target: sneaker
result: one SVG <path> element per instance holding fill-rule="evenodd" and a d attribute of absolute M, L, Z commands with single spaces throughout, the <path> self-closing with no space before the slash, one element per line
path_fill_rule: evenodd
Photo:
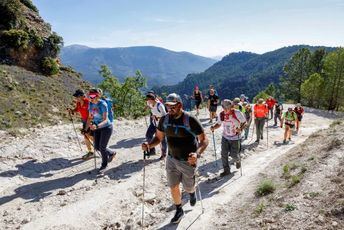
<path fill-rule="evenodd" d="M 115 151 L 114 153 L 110 154 L 108 158 L 108 163 L 110 163 L 116 155 L 117 154 Z"/>
<path fill-rule="evenodd" d="M 190 195 L 190 204 L 191 206 L 195 206 L 197 200 L 196 197 L 195 192 L 193 193 L 188 194 Z"/>
<path fill-rule="evenodd" d="M 104 172 L 106 168 L 106 166 L 101 166 L 98 170 L 98 174 L 100 175 L 104 174 Z"/>
<path fill-rule="evenodd" d="M 237 161 L 236 163 L 236 167 L 238 170 L 241 166 L 241 161 Z"/>
<path fill-rule="evenodd" d="M 177 208 L 175 215 L 171 220 L 171 223 L 176 224 L 178 224 L 181 220 L 184 215 L 184 212 L 182 208 Z"/>
<path fill-rule="evenodd" d="M 230 175 L 230 170 L 224 170 L 221 174 L 220 172 L 220 177 L 224 177 L 225 176 Z"/>
<path fill-rule="evenodd" d="M 88 152 L 88 153 L 82 156 L 83 161 L 84 160 L 88 160 L 91 159 L 94 155 L 94 153 L 92 152 Z"/>

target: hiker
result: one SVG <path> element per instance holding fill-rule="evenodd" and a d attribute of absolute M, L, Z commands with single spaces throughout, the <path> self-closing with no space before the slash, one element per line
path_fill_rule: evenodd
<path fill-rule="evenodd" d="M 283 113 L 280 127 L 282 128 L 284 122 L 285 126 L 284 138 L 283 142 L 284 144 L 288 144 L 291 140 L 292 130 L 294 127 L 298 119 L 297 117 L 297 113 L 295 111 L 294 112 L 292 107 L 288 107 L 288 111 Z"/>
<path fill-rule="evenodd" d="M 72 109 L 68 108 L 67 110 L 73 115 L 75 114 L 74 113 L 78 112 L 81 118 L 82 122 L 82 128 L 81 132 L 84 136 L 85 146 L 86 144 L 87 150 L 88 152 L 84 155 L 82 157 L 83 160 L 87 160 L 93 157 L 94 152 L 92 144 L 90 141 L 93 141 L 93 135 L 90 129 L 86 130 L 86 126 L 88 117 L 89 101 L 87 97 L 85 95 L 84 91 L 80 89 L 77 89 L 73 95 L 74 96 L 76 100 L 76 104 L 74 109 Z"/>
<path fill-rule="evenodd" d="M 268 119 L 272 119 L 273 117 L 273 113 L 274 107 L 276 103 L 276 100 L 271 96 L 270 95 L 266 101 L 267 107 L 268 105 L 268 109 L 270 112 L 270 118 Z"/>
<path fill-rule="evenodd" d="M 216 90 L 213 85 L 209 85 L 208 96 L 209 97 L 210 95 L 210 91 L 213 90 L 215 95 L 218 96 L 218 94 Z"/>
<path fill-rule="evenodd" d="M 252 109 L 250 104 L 246 102 L 245 103 L 244 101 L 243 106 L 245 109 L 245 110 L 244 114 L 246 119 L 246 123 L 247 123 L 244 132 L 245 130 L 244 135 L 244 139 L 247 140 L 249 133 L 249 129 L 252 122 Z"/>
<path fill-rule="evenodd" d="M 297 103 L 294 109 L 295 112 L 297 116 L 296 127 L 296 131 L 298 134 L 301 125 L 302 117 L 303 119 L 304 110 L 300 103 Z"/>
<path fill-rule="evenodd" d="M 274 120 L 274 125 L 272 125 L 276 127 L 278 126 L 277 121 L 278 119 L 281 125 L 282 124 L 281 119 L 283 111 L 283 106 L 281 102 L 280 104 L 277 100 L 275 105 Z"/>
<path fill-rule="evenodd" d="M 243 107 L 241 102 L 239 98 L 234 98 L 232 103 L 233 103 L 235 109 L 239 110 L 240 112 L 245 113 L 245 108 Z"/>
<path fill-rule="evenodd" d="M 194 99 L 195 103 L 196 112 L 196 116 L 200 115 L 199 114 L 199 112 L 200 106 L 203 101 L 203 99 L 202 92 L 200 91 L 198 86 L 195 86 L 195 88 L 193 92 L 192 98 Z"/>
<path fill-rule="evenodd" d="M 266 118 L 267 119 L 268 119 L 269 111 L 267 107 L 264 103 L 264 99 L 260 98 L 259 98 L 257 102 L 254 106 L 254 115 L 256 128 L 256 132 L 257 138 L 255 142 L 259 143 L 260 139 L 263 139 L 263 130 Z"/>
<path fill-rule="evenodd" d="M 108 143 L 113 131 L 113 126 L 110 120 L 109 115 L 109 110 L 107 102 L 101 98 L 101 92 L 97 89 L 91 89 L 88 96 L 90 100 L 89 109 L 89 114 L 87 126 L 94 132 L 94 146 L 96 150 L 100 151 L 102 158 L 102 162 L 101 166 L 98 171 L 100 174 L 104 172 L 109 162 L 111 162 L 116 154 L 116 153 L 111 150 L 107 148 Z"/>
<path fill-rule="evenodd" d="M 217 115 L 216 113 L 219 100 L 219 98 L 215 93 L 214 89 L 210 89 L 208 100 L 208 106 L 207 106 L 209 110 L 210 114 L 210 119 L 209 123 L 212 123 L 214 118 L 217 119 Z"/>
<path fill-rule="evenodd" d="M 149 142 L 152 140 L 157 128 L 160 118 L 166 115 L 167 113 L 164 104 L 160 102 L 158 98 L 154 93 L 151 92 L 146 95 L 146 102 L 151 111 L 150 122 L 150 124 L 147 130 L 146 135 L 146 141 Z M 162 160 L 166 157 L 167 144 L 165 139 L 163 139 L 161 143 L 161 155 L 159 159 Z M 148 152 L 148 155 L 155 155 L 155 148 L 150 148 Z"/>
<path fill-rule="evenodd" d="M 247 97 L 243 94 L 241 94 L 240 97 L 240 103 L 243 104 L 245 102 L 249 103 L 248 98 L 249 97 Z"/>
<path fill-rule="evenodd" d="M 171 219 L 171 223 L 179 223 L 184 214 L 184 212 L 182 208 L 181 193 L 179 186 L 181 182 L 185 191 L 189 193 L 190 197 L 190 205 L 192 206 L 196 205 L 195 183 L 195 177 L 197 160 L 206 148 L 208 144 L 208 140 L 205 134 L 202 126 L 198 119 L 190 114 L 183 111 L 183 106 L 182 101 L 179 95 L 173 93 L 168 95 L 165 103 L 168 109 L 168 114 L 160 119 L 155 136 L 150 142 L 146 142 L 142 144 L 142 149 L 145 151 L 158 145 L 166 136 L 168 147 L 168 155 L 166 161 L 166 169 L 168 184 L 170 188 L 173 201 L 176 207 L 175 216 Z"/>
<path fill-rule="evenodd" d="M 210 127 L 212 132 L 223 124 L 223 131 L 221 145 L 221 157 L 224 171 L 219 175 L 222 177 L 230 174 L 230 164 L 236 164 L 236 168 L 239 169 L 241 165 L 239 154 L 240 154 L 240 142 L 241 138 L 240 135 L 246 124 L 246 119 L 243 113 L 238 110 L 234 108 L 234 104 L 230 100 L 226 99 L 222 101 L 223 111 L 219 114 L 219 118 L 216 124 Z M 228 152 L 232 159 L 229 164 L 228 157 Z"/>

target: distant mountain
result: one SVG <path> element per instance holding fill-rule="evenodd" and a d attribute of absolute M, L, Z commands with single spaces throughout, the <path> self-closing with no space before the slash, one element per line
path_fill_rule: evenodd
<path fill-rule="evenodd" d="M 86 46 L 76 45 L 63 47 L 60 57 L 63 64 L 71 66 L 83 74 L 85 80 L 95 83 L 99 83 L 102 79 L 98 72 L 101 65 L 105 64 L 111 69 L 113 74 L 121 80 L 127 76 L 135 74 L 136 70 L 140 70 L 143 75 L 147 77 L 149 86 L 158 86 L 175 84 L 183 80 L 188 73 L 198 73 L 203 71 L 216 62 L 216 60 L 196 55 L 186 52 L 176 52 L 157 47 L 150 46 L 119 48 L 90 48 Z"/>
<path fill-rule="evenodd" d="M 288 61 L 299 49 L 304 47 L 308 48 L 312 51 L 323 47 L 318 47 L 303 45 L 296 45 L 278 49 L 273 51 L 262 54 L 258 54 L 247 52 L 232 53 L 226 56 L 220 61 L 216 63 L 203 72 L 198 74 L 190 74 L 181 82 L 175 85 L 171 86 L 155 87 L 154 90 L 158 93 L 166 93 L 175 92 L 181 95 L 185 94 L 190 95 L 195 85 L 198 85 L 203 92 L 207 92 L 209 85 L 211 84 L 215 86 L 221 98 L 227 98 L 232 99 L 243 93 L 251 98 L 255 96 L 259 92 L 267 87 L 271 83 L 278 83 L 281 75 L 283 74 L 283 67 Z M 334 48 L 324 47 L 329 51 L 336 49 Z"/>

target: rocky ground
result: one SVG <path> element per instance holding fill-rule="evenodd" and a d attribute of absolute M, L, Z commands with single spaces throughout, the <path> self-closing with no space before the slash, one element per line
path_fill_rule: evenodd
<path fill-rule="evenodd" d="M 326 130 L 333 121 L 336 115 L 309 109 L 305 115 L 301 132 L 293 138 L 293 144 L 276 146 L 273 142 L 282 140 L 283 130 L 279 128 L 269 127 L 267 137 L 258 145 L 253 143 L 255 137 L 244 142 L 243 163 L 242 175 L 233 168 L 234 172 L 229 178 L 217 179 L 222 166 L 219 159 L 216 166 L 211 134 L 208 124 L 207 115 L 203 109 L 199 118 L 204 124 L 210 144 L 199 164 L 199 186 L 202 196 L 203 214 L 200 201 L 194 208 L 189 207 L 187 194 L 183 198 L 186 215 L 179 225 L 170 225 L 169 220 L 174 215 L 164 169 L 165 163 L 158 160 L 159 156 L 154 156 L 147 160 L 146 173 L 145 218 L 144 227 L 148 229 L 211 229 L 302 228 L 340 228 L 343 223 L 343 170 L 343 127 L 342 123 Z M 144 140 L 146 125 L 144 120 L 115 120 L 115 131 L 110 142 L 110 147 L 118 152 L 114 161 L 110 164 L 105 176 L 96 180 L 93 159 L 85 162 L 80 160 L 81 152 L 71 124 L 64 124 L 36 129 L 32 129 L 23 137 L 10 137 L 4 132 L 0 132 L 0 229 L 141 229 L 143 159 L 140 145 Z M 262 178 L 270 178 L 276 185 L 275 193 L 259 198 L 253 194 Z M 217 159 L 220 155 L 221 129 L 215 131 Z M 300 181 L 292 186 L 290 184 L 294 175 L 299 175 Z M 289 165 L 289 175 L 282 175 L 285 164 Z M 97 157 L 97 168 L 101 164 Z M 289 212 L 284 209 L 295 209 Z"/>

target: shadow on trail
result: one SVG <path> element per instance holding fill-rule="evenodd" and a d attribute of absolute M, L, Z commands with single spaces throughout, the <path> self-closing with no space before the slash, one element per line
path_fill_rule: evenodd
<path fill-rule="evenodd" d="M 43 198 L 48 196 L 57 191 L 53 190 L 64 189 L 70 187 L 85 179 L 91 180 L 95 179 L 95 174 L 89 174 L 89 170 L 81 173 L 73 175 L 74 176 L 65 177 L 47 181 L 38 182 L 26 185 L 19 187 L 14 190 L 15 194 L 6 196 L 0 198 L 0 205 L 7 203 L 17 198 L 21 198 L 30 202 L 36 202 Z"/>
<path fill-rule="evenodd" d="M 28 178 L 34 178 L 49 177 L 55 175 L 52 173 L 47 173 L 45 172 L 57 171 L 63 169 L 69 168 L 75 166 L 84 162 L 86 162 L 79 158 L 71 159 L 59 158 L 55 158 L 45 162 L 37 162 L 37 160 L 36 159 L 28 161 L 22 164 L 18 164 L 15 166 L 18 170 L 10 170 L 2 172 L 0 174 L 1 177 L 13 177 L 19 175 L 21 175 Z"/>
<path fill-rule="evenodd" d="M 119 141 L 114 145 L 108 147 L 112 148 L 131 148 L 141 145 L 141 143 L 142 143 L 146 140 L 143 136 L 142 138 L 138 138 L 134 139 L 136 138 L 124 139 Z"/>

